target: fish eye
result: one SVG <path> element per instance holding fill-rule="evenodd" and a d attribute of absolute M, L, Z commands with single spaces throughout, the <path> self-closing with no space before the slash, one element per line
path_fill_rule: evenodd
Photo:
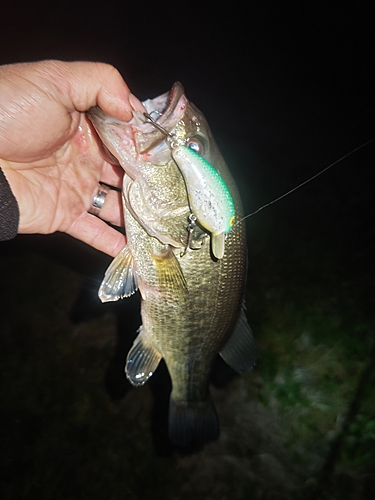
<path fill-rule="evenodd" d="M 198 139 L 194 137 L 190 138 L 189 138 L 186 143 L 186 147 L 187 147 L 193 151 L 201 156 L 203 156 L 204 152 L 204 146 L 202 142 Z"/>

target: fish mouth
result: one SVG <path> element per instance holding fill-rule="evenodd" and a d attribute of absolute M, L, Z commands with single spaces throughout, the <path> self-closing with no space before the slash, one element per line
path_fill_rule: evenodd
<path fill-rule="evenodd" d="M 136 177 L 138 169 L 137 164 L 141 156 L 144 161 L 153 162 L 157 164 L 163 164 L 171 160 L 171 151 L 164 134 L 150 123 L 146 121 L 142 112 L 138 110 L 133 112 L 133 117 L 128 123 L 107 115 L 98 106 L 90 108 L 87 114 L 102 142 L 101 152 L 104 159 L 113 164 L 119 163 L 132 178 Z M 143 101 L 144 110 L 152 116 L 156 122 L 171 133 L 183 117 L 188 104 L 181 82 L 176 82 L 170 91 L 155 98 Z"/>
<path fill-rule="evenodd" d="M 184 92 L 184 88 L 180 82 L 175 82 L 170 91 L 160 96 L 153 99 L 149 99 L 143 102 L 142 103 L 148 113 L 164 128 L 169 131 L 169 127 L 173 126 L 174 127 L 181 114 L 183 114 L 187 104 L 187 100 Z"/>
<path fill-rule="evenodd" d="M 180 82 L 175 82 L 170 91 L 153 99 L 146 100 L 142 103 L 147 113 L 163 128 L 168 132 L 172 132 L 185 113 L 188 103 L 188 101 L 185 95 L 184 88 Z M 134 117 L 136 124 L 133 128 L 134 132 L 136 146 L 139 153 L 142 154 L 146 152 L 150 154 L 152 149 L 163 150 L 163 142 L 167 148 L 165 134 L 149 123 L 144 121 L 144 117 L 138 111 L 134 113 Z"/>

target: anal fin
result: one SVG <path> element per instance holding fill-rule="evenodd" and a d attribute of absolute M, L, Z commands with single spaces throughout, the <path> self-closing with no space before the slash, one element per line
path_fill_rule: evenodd
<path fill-rule="evenodd" d="M 134 342 L 132 347 L 128 353 L 125 368 L 126 375 L 132 385 L 137 386 L 144 385 L 151 376 L 152 376 L 158 365 L 162 357 L 147 336 L 144 330 L 141 326 L 137 337 Z"/>
<path fill-rule="evenodd" d="M 232 335 L 227 342 L 221 351 L 220 355 L 226 363 L 238 373 L 251 370 L 255 364 L 256 360 L 256 347 L 254 338 L 246 317 L 243 306 Z"/>
<path fill-rule="evenodd" d="M 98 293 L 101 302 L 116 301 L 121 298 L 128 297 L 134 293 L 135 293 L 138 287 L 136 273 L 134 267 L 133 255 L 126 245 L 119 254 L 114 259 L 108 268 L 106 272 Z"/>

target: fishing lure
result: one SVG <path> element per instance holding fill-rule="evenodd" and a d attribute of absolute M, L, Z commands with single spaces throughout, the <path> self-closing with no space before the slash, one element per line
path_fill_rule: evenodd
<path fill-rule="evenodd" d="M 199 224 L 211 233 L 211 241 L 212 253 L 217 259 L 221 259 L 224 254 L 226 234 L 231 230 L 235 217 L 235 208 L 232 196 L 225 182 L 217 170 L 197 152 L 193 148 L 195 142 L 179 139 L 158 124 L 148 113 L 144 113 L 145 119 L 168 137 L 172 156 L 184 178 L 187 190 L 190 207 Z"/>

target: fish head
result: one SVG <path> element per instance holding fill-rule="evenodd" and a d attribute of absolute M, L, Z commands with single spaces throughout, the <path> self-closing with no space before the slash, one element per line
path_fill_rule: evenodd
<path fill-rule="evenodd" d="M 145 163 L 151 163 L 155 165 L 162 165 L 172 160 L 170 147 L 166 139 L 166 135 L 145 120 L 143 113 L 139 110 L 133 112 L 133 118 L 126 123 L 105 113 L 96 105 L 88 110 L 87 115 L 94 127 L 102 143 L 103 155 L 110 163 L 119 163 L 128 175 L 133 179 L 137 178 L 141 173 Z M 180 83 L 176 83 L 170 91 L 153 99 L 149 99 L 143 102 L 143 111 L 148 113 L 157 118 L 159 124 L 169 131 L 174 131 L 177 125 L 181 120 L 188 105 L 184 90 Z"/>
<path fill-rule="evenodd" d="M 128 176 L 135 182 L 127 185 L 127 191 L 123 190 L 124 202 L 149 235 L 155 236 L 162 242 L 177 246 L 187 239 L 188 217 L 192 211 L 202 231 L 213 235 L 213 253 L 218 258 L 222 257 L 224 250 L 224 242 L 229 223 L 234 221 L 234 213 L 239 214 L 238 209 L 234 210 L 233 198 L 237 198 L 235 184 L 213 137 L 206 119 L 196 106 L 187 99 L 182 83 L 176 82 L 170 91 L 155 98 L 146 100 L 142 103 L 144 111 L 134 110 L 132 119 L 127 123 L 107 115 L 98 107 L 91 108 L 87 114 L 107 151 L 116 158 Z M 175 148 L 183 145 L 183 156 L 190 156 L 185 172 L 175 153 Z M 196 156 L 204 159 L 206 163 L 200 163 Z M 217 241 L 220 245 L 216 252 Z M 194 168 L 190 168 L 191 162 Z"/>
<path fill-rule="evenodd" d="M 87 114 L 102 142 L 106 159 L 113 163 L 119 163 L 133 180 L 142 170 L 143 164 L 148 162 L 157 165 L 162 165 L 172 160 L 170 141 L 166 135 L 146 120 L 142 112 L 138 110 L 133 112 L 133 118 L 126 123 L 105 113 L 96 105 L 90 109 Z M 204 115 L 187 99 L 183 86 L 180 82 L 176 82 L 170 91 L 155 98 L 142 101 L 144 111 L 151 115 L 155 122 L 181 142 L 185 141 L 187 147 L 198 153 L 219 170 L 222 159 Z"/>

